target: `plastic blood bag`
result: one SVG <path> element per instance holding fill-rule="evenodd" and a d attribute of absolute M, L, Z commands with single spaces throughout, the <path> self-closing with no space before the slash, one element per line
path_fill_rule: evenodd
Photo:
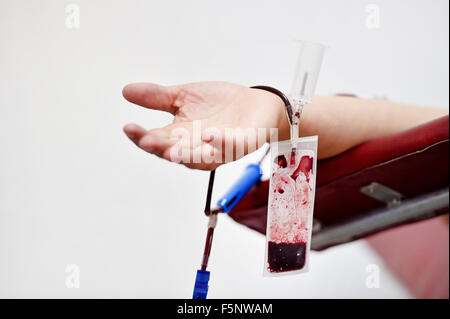
<path fill-rule="evenodd" d="M 309 258 L 314 204 L 316 173 L 317 136 L 313 136 L 279 142 L 271 144 L 271 172 L 268 207 L 268 213 L 266 237 L 266 252 L 265 275 L 292 274 L 307 271 Z"/>

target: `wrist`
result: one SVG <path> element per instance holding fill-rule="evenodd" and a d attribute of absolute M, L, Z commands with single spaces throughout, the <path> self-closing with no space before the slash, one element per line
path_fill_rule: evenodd
<path fill-rule="evenodd" d="M 308 136 L 317 134 L 316 128 L 315 128 L 313 123 L 317 120 L 317 115 L 314 114 L 317 113 L 317 109 L 320 109 L 324 99 L 320 96 L 315 96 L 312 103 L 305 104 L 300 117 L 299 128 L 299 136 Z M 278 127 L 278 138 L 281 142 L 281 140 L 286 140 L 290 138 L 290 123 L 287 115 L 286 108 L 282 100 L 278 98 L 274 95 L 275 99 L 273 103 L 276 108 L 278 112 L 277 129 Z M 289 102 L 294 106 L 294 101 L 289 97 Z"/>
<path fill-rule="evenodd" d="M 263 109 L 265 119 L 258 124 L 266 123 L 262 126 L 267 129 L 266 136 L 266 142 L 289 139 L 290 127 L 287 111 L 286 103 L 290 103 L 288 99 L 284 94 L 277 90 L 270 87 L 260 86 L 251 88 L 258 98 L 255 102 L 259 99 L 260 103 L 255 103 L 255 105 L 259 105 L 259 112 L 262 112 L 261 106 Z M 276 135 L 274 132 L 276 129 Z"/>
<path fill-rule="evenodd" d="M 279 140 L 279 141 L 289 139 L 290 135 L 290 126 L 285 103 L 280 97 L 273 93 L 269 92 L 266 92 L 268 97 L 268 105 L 271 110 L 268 114 L 273 114 L 273 122 L 277 131 L 277 136 L 267 134 L 267 142 Z"/>
<path fill-rule="evenodd" d="M 278 112 L 277 126 L 278 130 L 278 140 L 283 141 L 281 140 L 286 140 L 290 138 L 290 123 L 286 108 L 286 106 L 281 99 L 278 98 L 277 102 L 278 102 L 277 108 Z M 289 101 L 292 106 L 292 102 L 289 98 Z"/>

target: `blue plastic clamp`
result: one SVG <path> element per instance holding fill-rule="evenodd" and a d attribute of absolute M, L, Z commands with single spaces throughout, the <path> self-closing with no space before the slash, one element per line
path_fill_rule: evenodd
<path fill-rule="evenodd" d="M 217 205 L 222 208 L 223 213 L 228 213 L 242 198 L 250 189 L 253 185 L 260 181 L 262 174 L 261 168 L 259 164 L 251 164 L 246 167 L 244 172 L 237 182 L 232 186 L 224 196 L 220 198 Z"/>

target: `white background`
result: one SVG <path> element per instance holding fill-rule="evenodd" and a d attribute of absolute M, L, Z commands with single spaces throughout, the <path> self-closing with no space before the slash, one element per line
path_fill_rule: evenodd
<path fill-rule="evenodd" d="M 167 297 L 190 298 L 195 274 L 201 260 L 207 221 L 202 213 L 209 173 L 190 170 L 156 158 L 137 149 L 120 130 L 127 122 L 137 122 L 149 128 L 165 125 L 172 119 L 169 115 L 139 108 L 126 102 L 121 95 L 122 87 L 129 82 L 146 81 L 168 84 L 205 80 L 226 80 L 246 85 L 267 84 L 289 91 L 296 54 L 295 39 L 306 39 L 324 43 L 329 46 L 319 79 L 317 94 L 349 92 L 365 95 L 382 95 L 394 100 L 448 108 L 448 84 L 448 0 L 420 1 L 237 1 L 75 1 L 80 9 L 80 29 L 66 28 L 66 1 L 0 1 L 0 297 Z M 312 255 L 309 274 L 279 278 L 262 278 L 264 238 L 222 215 L 216 231 L 210 263 L 211 277 L 210 298 L 266 298 L 373 297 L 401 298 L 410 296 L 385 268 L 381 260 L 361 241 Z M 239 176 L 245 163 L 256 157 L 250 157 L 217 170 L 215 199 Z M 77 264 L 81 269 L 80 289 L 67 289 L 65 268 L 69 264 Z M 366 265 L 379 264 L 381 280 L 379 289 L 366 289 Z M 376 3 L 380 10 L 380 29 L 366 28 L 366 5 Z"/>

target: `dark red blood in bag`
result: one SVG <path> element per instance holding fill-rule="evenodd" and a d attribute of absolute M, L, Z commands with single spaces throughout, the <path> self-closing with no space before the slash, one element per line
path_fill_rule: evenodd
<path fill-rule="evenodd" d="M 279 155 L 277 158 L 277 162 L 279 166 L 279 167 L 284 168 L 288 167 L 287 166 L 287 162 L 286 159 L 284 155 Z"/>
<path fill-rule="evenodd" d="M 299 165 L 292 175 L 291 174 L 292 179 L 296 180 L 300 172 L 304 173 L 308 182 L 309 182 L 309 176 L 310 172 L 312 169 L 313 162 L 313 158 L 309 156 L 303 156 L 300 161 Z"/>
<path fill-rule="evenodd" d="M 290 165 L 291 167 L 295 165 L 295 151 L 293 150 L 291 151 L 290 160 Z"/>
<path fill-rule="evenodd" d="M 272 241 L 268 241 L 268 256 L 269 272 L 282 272 L 286 271 L 299 270 L 303 268 L 305 264 L 306 256 L 306 244 L 302 242 L 298 243 L 276 243 Z"/>

